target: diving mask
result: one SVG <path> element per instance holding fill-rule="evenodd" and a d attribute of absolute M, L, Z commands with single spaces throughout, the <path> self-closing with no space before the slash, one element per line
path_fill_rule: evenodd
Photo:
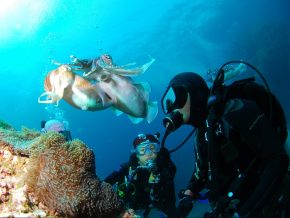
<path fill-rule="evenodd" d="M 185 104 L 186 103 L 188 94 L 186 88 L 182 86 L 174 86 L 174 85 L 168 87 L 163 96 L 161 101 L 162 105 L 163 112 L 166 114 L 168 114 L 172 112 L 173 110 L 182 108 Z"/>
<path fill-rule="evenodd" d="M 138 145 L 135 149 L 136 154 L 141 156 L 146 155 L 153 153 L 158 153 L 160 150 L 160 145 L 157 143 L 147 143 L 145 144 L 146 143 Z"/>

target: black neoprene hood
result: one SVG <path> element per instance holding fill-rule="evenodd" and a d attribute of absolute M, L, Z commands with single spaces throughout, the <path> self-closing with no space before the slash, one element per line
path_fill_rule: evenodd
<path fill-rule="evenodd" d="M 209 89 L 206 83 L 203 78 L 199 75 L 195 73 L 191 72 L 186 72 L 178 74 L 174 77 L 173 77 L 169 84 L 173 89 L 174 91 L 174 87 L 182 87 L 188 92 L 184 92 L 185 94 L 189 93 L 190 95 L 191 104 L 190 111 L 190 117 L 189 124 L 190 124 L 196 127 L 199 127 L 206 117 L 207 100 L 209 95 Z M 177 98 L 180 97 L 184 98 L 184 96 L 180 96 L 179 97 L 177 93 L 175 93 Z"/>

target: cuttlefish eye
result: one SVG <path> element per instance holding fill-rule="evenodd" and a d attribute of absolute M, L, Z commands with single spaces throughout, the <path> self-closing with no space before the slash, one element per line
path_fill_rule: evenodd
<path fill-rule="evenodd" d="M 101 80 L 103 81 L 108 79 L 109 78 L 108 75 L 101 75 Z"/>
<path fill-rule="evenodd" d="M 108 59 L 112 59 L 110 55 L 106 54 L 103 56 Z"/>
<path fill-rule="evenodd" d="M 106 54 L 102 55 L 101 57 L 103 61 L 112 62 L 112 57 L 110 55 Z"/>

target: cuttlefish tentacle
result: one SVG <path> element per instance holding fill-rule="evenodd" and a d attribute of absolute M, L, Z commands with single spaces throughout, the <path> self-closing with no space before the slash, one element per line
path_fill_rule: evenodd
<path fill-rule="evenodd" d="M 93 61 L 92 64 L 91 70 L 88 72 L 84 72 L 83 75 L 85 77 L 89 76 L 92 74 L 97 73 L 95 74 L 102 72 L 102 71 L 106 71 L 106 72 L 122 76 L 136 76 L 144 73 L 155 61 L 154 57 L 153 59 L 152 57 L 151 60 L 147 63 L 143 65 L 140 67 L 138 67 L 130 69 L 125 69 L 125 67 L 131 66 L 137 64 L 134 62 L 135 63 L 130 63 L 122 66 L 108 65 L 100 64 L 100 62 L 98 61 Z"/>
<path fill-rule="evenodd" d="M 44 93 L 40 95 L 38 99 L 38 103 L 47 104 L 57 103 L 55 104 L 58 105 L 58 103 L 60 99 L 60 98 L 56 93 L 52 92 L 44 92 Z M 46 96 L 46 100 L 41 100 L 42 96 L 43 97 Z"/>
<path fill-rule="evenodd" d="M 152 58 L 149 62 L 145 64 L 140 67 L 135 68 L 131 69 L 126 69 L 119 67 L 120 68 L 112 67 L 104 67 L 102 68 L 109 72 L 115 74 L 125 76 L 136 76 L 145 73 L 150 66 L 155 62 L 155 59 Z"/>

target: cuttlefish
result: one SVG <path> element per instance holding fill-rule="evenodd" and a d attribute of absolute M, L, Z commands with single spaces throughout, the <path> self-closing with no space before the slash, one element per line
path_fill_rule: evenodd
<path fill-rule="evenodd" d="M 45 92 L 38 98 L 38 102 L 41 103 L 51 104 L 54 103 L 58 104 L 58 103 L 62 98 L 71 105 L 79 109 L 84 110 L 94 111 L 106 109 L 112 105 L 112 101 L 99 86 L 95 86 L 87 80 L 80 76 L 72 72 L 70 67 L 66 65 L 61 65 L 56 69 L 49 72 L 46 77 L 44 82 L 44 86 Z"/>
<path fill-rule="evenodd" d="M 86 59 L 82 60 L 75 57 L 76 56 L 71 56 L 73 64 L 69 65 L 73 67 L 78 66 L 73 70 L 83 71 L 83 76 L 100 87 L 106 94 L 108 96 L 112 99 L 113 103 L 112 109 L 119 115 L 120 111 L 128 114 L 133 123 L 137 123 L 145 117 L 149 123 L 156 117 L 158 110 L 157 102 L 149 102 L 149 94 L 151 91 L 150 85 L 146 82 L 138 83 L 134 82 L 131 76 L 136 76 L 145 72 L 155 60 L 153 57 L 150 61 L 139 67 L 127 69 L 124 67 L 132 65 L 132 63 L 124 66 L 117 66 L 114 64 L 111 56 L 107 54 L 104 54 L 99 57 L 94 59 Z"/>
<path fill-rule="evenodd" d="M 112 108 L 114 112 L 118 115 L 122 112 L 126 113 L 130 119 L 134 123 L 138 123 L 145 118 L 149 123 L 157 117 L 158 109 L 157 102 L 149 102 L 149 94 L 151 91 L 151 86 L 146 82 L 135 83 L 130 77 L 121 76 L 116 74 L 112 74 L 105 71 L 103 71 L 96 74 L 90 74 L 90 80 L 95 76 L 98 81 L 96 84 L 98 86 L 112 99 Z M 100 76 L 101 80 L 98 79 Z"/>
<path fill-rule="evenodd" d="M 93 74 L 94 74 L 93 78 L 100 80 L 107 79 L 105 78 L 96 77 L 97 74 L 100 73 L 100 75 L 104 76 L 103 72 L 124 76 L 136 76 L 141 74 L 145 72 L 155 60 L 155 59 L 151 58 L 151 60 L 147 63 L 139 67 L 132 68 L 128 68 L 128 67 L 133 65 L 136 63 L 130 63 L 122 66 L 114 65 L 112 57 L 108 54 L 103 54 L 99 56 L 99 57 L 91 59 L 80 59 L 74 56 L 75 55 L 70 55 L 72 63 L 67 64 L 72 68 L 72 70 L 77 72 L 82 70 L 84 78 L 85 77 L 87 77 Z"/>
<path fill-rule="evenodd" d="M 57 69 L 50 72 L 45 79 L 45 90 L 46 92 L 41 95 L 38 100 L 39 103 L 57 103 L 62 98 L 70 104 L 75 107 L 82 110 L 91 110 L 89 111 L 102 110 L 111 107 L 116 114 L 118 115 L 123 112 L 127 114 L 133 123 L 137 123 L 145 118 L 150 123 L 157 115 L 158 111 L 157 102 L 149 102 L 149 97 L 150 87 L 148 83 L 136 83 L 129 77 L 123 76 L 115 72 L 113 73 L 106 69 L 102 68 L 97 71 L 91 72 L 87 78 L 82 77 L 76 74 L 70 65 L 60 65 Z M 147 68 L 153 63 L 152 59 L 150 64 L 145 65 Z M 47 100 L 40 100 L 46 95 Z"/>

